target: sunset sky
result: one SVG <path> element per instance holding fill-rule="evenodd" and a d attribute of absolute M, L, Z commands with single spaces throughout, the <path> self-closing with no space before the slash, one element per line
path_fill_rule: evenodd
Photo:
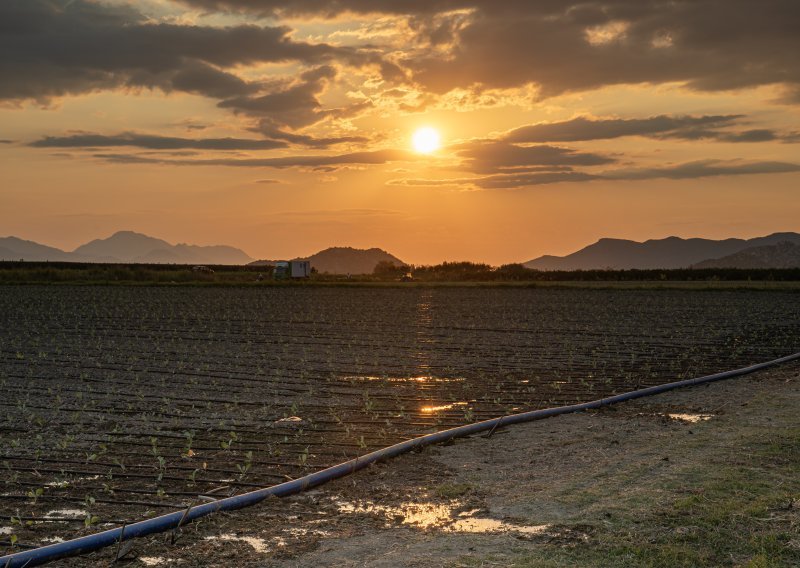
<path fill-rule="evenodd" d="M 796 0 L 602 0 L 581 2 L 564 0 L 351 0 L 291 2 L 287 0 L 0 0 L 0 236 L 12 235 L 69 250 L 89 240 L 126 228 L 175 242 L 235 245 L 257 259 L 305 256 L 329 246 L 380 247 L 413 264 L 469 259 L 496 264 L 527 261 L 542 254 L 567 254 L 604 236 L 642 240 L 669 236 L 750 237 L 800 229 L 800 5 Z M 423 126 L 434 130 L 442 145 L 428 154 L 416 150 L 411 139 Z"/>

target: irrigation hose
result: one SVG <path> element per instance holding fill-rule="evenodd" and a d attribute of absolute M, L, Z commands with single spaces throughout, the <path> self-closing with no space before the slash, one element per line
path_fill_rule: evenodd
<path fill-rule="evenodd" d="M 519 413 L 461 426 L 418 437 L 372 452 L 348 461 L 288 482 L 219 500 L 94 534 L 59 543 L 0 557 L 0 568 L 26 568 L 43 564 L 57 559 L 89 553 L 105 547 L 118 545 L 124 541 L 156 533 L 177 529 L 188 523 L 217 512 L 234 510 L 254 505 L 270 497 L 284 497 L 296 494 L 358 471 L 377 461 L 388 459 L 419 448 L 486 431 L 493 431 L 499 427 L 542 419 L 560 415 L 594 409 L 642 397 L 650 396 L 685 387 L 698 385 L 745 375 L 770 367 L 800 359 L 800 352 L 784 357 L 742 368 L 696 378 L 658 385 L 583 403 Z"/>

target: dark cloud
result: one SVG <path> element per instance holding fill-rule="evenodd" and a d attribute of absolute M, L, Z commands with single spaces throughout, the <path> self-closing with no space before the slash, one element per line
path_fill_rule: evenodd
<path fill-rule="evenodd" d="M 711 130 L 699 128 L 697 129 L 689 129 L 663 134 L 662 138 L 675 138 L 687 140 L 708 140 L 733 143 L 749 143 L 770 142 L 793 143 L 800 142 L 800 134 L 793 132 L 785 133 L 770 129 L 751 129 L 739 131 L 731 131 Z"/>
<path fill-rule="evenodd" d="M 788 143 L 797 142 L 798 137 L 797 133 L 781 133 L 771 129 L 730 130 L 744 115 L 668 116 L 661 115 L 642 119 L 593 119 L 585 117 L 578 117 L 571 120 L 522 126 L 508 132 L 501 136 L 502 140 L 514 143 L 528 143 L 586 141 L 633 136 L 651 137 L 660 139 L 709 140 L 724 142 L 762 142 L 779 141 Z"/>
<path fill-rule="evenodd" d="M 405 62 L 418 82 L 437 93 L 475 85 L 486 87 L 513 87 L 531 83 L 539 85 L 544 96 L 621 84 L 684 82 L 694 89 L 712 91 L 781 83 L 787 86 L 784 102 L 795 104 L 800 100 L 800 33 L 800 5 L 794 0 L 599 0 L 506 0 L 495 2 L 484 0 L 445 0 L 432 2 L 419 0 L 313 0 L 295 3 L 288 0 L 181 0 L 185 3 L 211 11 L 240 11 L 279 18 L 284 16 L 330 18 L 346 14 L 407 16 L 412 28 L 430 44 L 453 44 L 448 55 L 409 52 Z M 461 15 L 457 26 L 447 19 L 432 23 L 435 15 L 463 9 L 472 10 L 466 21 Z"/>
<path fill-rule="evenodd" d="M 185 4 L 212 12 L 218 11 L 247 12 L 262 16 L 315 16 L 325 18 L 332 18 L 346 13 L 357 14 L 392 14 L 396 15 L 417 14 L 428 14 L 475 6 L 476 1 L 444 0 L 305 0 L 300 2 L 291 0 L 178 0 Z"/>
<path fill-rule="evenodd" d="M 178 159 L 162 159 L 133 154 L 95 154 L 94 157 L 111 163 L 134 164 L 154 164 L 196 166 L 221 166 L 255 168 L 274 168 L 279 169 L 296 167 L 309 169 L 326 168 L 334 168 L 350 165 L 374 165 L 400 161 L 412 161 L 420 159 L 419 155 L 408 151 L 393 149 L 357 152 L 334 155 L 293 156 L 269 158 L 223 158 L 182 160 Z"/>
<path fill-rule="evenodd" d="M 606 179 L 625 180 L 645 180 L 662 178 L 673 179 L 690 179 L 717 176 L 782 173 L 787 173 L 800 171 L 800 164 L 772 161 L 749 162 L 745 163 L 716 160 L 700 160 L 673 166 L 619 170 L 603 173 L 602 177 Z"/>
<path fill-rule="evenodd" d="M 568 182 L 582 182 L 598 179 L 598 175 L 572 171 L 552 171 L 548 172 L 527 172 L 508 174 L 498 174 L 466 178 L 438 179 L 419 179 L 409 178 L 390 180 L 387 185 L 414 186 L 470 186 L 482 189 L 517 189 L 540 185 Z"/>
<path fill-rule="evenodd" d="M 578 152 L 569 148 L 546 145 L 526 146 L 515 145 L 501 140 L 478 140 L 454 146 L 457 155 L 463 159 L 463 169 L 477 173 L 521 173 L 527 171 L 538 171 L 545 167 L 550 170 L 560 167 L 581 166 L 595 166 L 613 163 L 615 159 L 604 155 L 585 152 Z"/>
<path fill-rule="evenodd" d="M 129 6 L 114 6 L 81 0 L 6 0 L 0 4 L 0 47 L 5 55 L 0 66 L 0 98 L 37 98 L 123 86 L 136 86 L 188 90 L 219 98 L 248 97 L 253 87 L 230 72 L 234 66 L 253 63 L 296 61 L 312 65 L 335 61 L 349 65 L 377 65 L 384 77 L 399 81 L 408 76 L 432 92 L 445 92 L 459 87 L 498 88 L 537 84 L 545 96 L 618 84 L 684 82 L 692 88 L 709 91 L 773 84 L 785 85 L 784 102 L 797 102 L 800 89 L 800 5 L 794 0 L 575 0 L 507 1 L 459 0 L 430 1 L 315 0 L 294 3 L 287 0 L 183 0 L 187 4 L 209 11 L 232 10 L 282 17 L 332 17 L 347 13 L 361 15 L 379 13 L 407 17 L 410 27 L 429 44 L 449 46 L 449 54 L 408 48 L 401 67 L 381 56 L 381 48 L 359 49 L 293 41 L 289 27 L 244 25 L 225 27 L 155 24 Z M 254 100 L 248 104 L 276 109 L 279 99 Z M 448 19 L 441 15 L 447 11 L 468 9 Z"/>
<path fill-rule="evenodd" d="M 324 91 L 329 81 L 334 80 L 337 74 L 335 67 L 325 65 L 307 71 L 301 74 L 298 81 L 281 89 L 256 97 L 237 97 L 221 101 L 218 106 L 222 108 L 229 108 L 254 116 L 265 117 L 261 120 L 274 127 L 288 126 L 292 128 L 304 127 L 318 122 L 327 116 L 328 112 L 323 110 L 318 98 Z"/>
<path fill-rule="evenodd" d="M 53 136 L 48 136 L 31 143 L 32 147 L 47 148 L 67 148 L 74 147 L 78 148 L 121 147 L 136 147 L 154 150 L 193 149 L 208 150 L 265 150 L 286 147 L 286 143 L 275 140 L 266 140 L 231 138 L 206 138 L 198 139 L 142 134 L 127 132 L 111 136 L 89 133 L 85 133 L 59 137 Z"/>
<path fill-rule="evenodd" d="M 318 98 L 337 76 L 338 65 L 375 66 L 387 75 L 402 73 L 374 51 L 293 41 L 290 27 L 244 25 L 221 27 L 153 23 L 132 7 L 98 3 L 87 0 L 5 0 L 0 7 L 0 99 L 45 101 L 58 96 L 121 88 L 152 88 L 196 94 L 220 100 L 219 106 L 251 118 L 252 130 L 272 140 L 259 141 L 211 140 L 207 142 L 142 136 L 125 138 L 95 136 L 96 146 L 131 145 L 150 148 L 167 147 L 262 149 L 282 147 L 289 143 L 322 149 L 340 143 L 362 143 L 367 140 L 361 136 L 317 137 L 295 131 L 326 119 L 347 118 L 369 109 L 372 103 L 360 101 L 341 108 L 324 108 Z M 268 62 L 295 62 L 310 67 L 295 78 L 247 80 L 238 75 L 237 66 Z M 34 146 L 84 145 L 78 137 L 49 137 Z"/>
<path fill-rule="evenodd" d="M 375 55 L 323 44 L 312 44 L 291 40 L 291 28 L 247 25 L 220 27 L 152 23 L 131 7 L 91 2 L 87 0 L 2 0 L 0 8 L 0 98 L 46 100 L 51 97 L 125 87 L 159 88 L 166 91 L 179 90 L 217 98 L 243 97 L 258 91 L 261 85 L 249 83 L 229 70 L 235 66 L 266 62 L 299 62 L 305 64 L 316 64 L 336 60 L 359 64 L 377 63 Z"/>
<path fill-rule="evenodd" d="M 699 127 L 716 127 L 729 125 L 743 116 L 741 115 L 704 116 L 697 117 L 660 115 L 642 119 L 594 119 L 579 117 L 566 121 L 523 126 L 512 130 L 502 136 L 503 140 L 514 143 L 529 143 L 583 141 L 615 138 L 629 136 L 677 135 L 682 132 L 693 131 Z"/>
<path fill-rule="evenodd" d="M 543 96 L 600 88 L 608 85 L 681 82 L 696 90 L 713 91 L 782 83 L 796 92 L 800 83 L 800 33 L 800 4 L 793 0 L 766 0 L 762 2 L 743 0 L 645 0 L 638 1 L 591 0 L 578 2 L 476 2 L 476 9 L 469 22 L 458 30 L 454 46 L 448 56 L 410 53 L 405 62 L 421 85 L 437 93 L 472 86 L 503 88 L 532 84 L 538 85 Z"/>
<path fill-rule="evenodd" d="M 297 133 L 289 132 L 278 127 L 271 121 L 267 119 L 262 119 L 251 130 L 259 133 L 269 138 L 279 140 L 284 140 L 290 143 L 318 149 L 324 149 L 334 145 L 345 143 L 350 143 L 359 144 L 369 142 L 368 138 L 361 136 L 318 137 Z"/>
<path fill-rule="evenodd" d="M 426 179 L 404 178 L 388 181 L 388 185 L 433 187 L 442 186 L 467 186 L 483 189 L 519 189 L 541 185 L 571 182 L 583 182 L 599 180 L 613 180 L 622 181 L 662 179 L 692 179 L 721 176 L 787 173 L 800 171 L 800 164 L 781 162 L 749 162 L 705 160 L 661 167 L 607 170 L 599 173 L 590 173 L 570 170 L 530 172 L 491 174 L 493 175 L 444 179 Z"/>

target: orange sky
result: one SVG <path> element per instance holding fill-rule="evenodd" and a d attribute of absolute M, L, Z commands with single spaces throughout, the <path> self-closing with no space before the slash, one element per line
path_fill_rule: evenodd
<path fill-rule="evenodd" d="M 126 228 L 175 242 L 234 245 L 256 258 L 302 257 L 329 246 L 380 247 L 413 264 L 469 259 L 497 264 L 529 260 L 542 254 L 566 254 L 605 236 L 642 240 L 667 236 L 752 237 L 779 231 L 800 231 L 800 156 L 800 40 L 796 33 L 800 7 L 790 1 L 622 2 L 618 0 L 574 2 L 385 1 L 184 0 L 112 1 L 10 0 L 0 5 L 0 47 L 4 61 L 0 66 L 0 232 L 67 249 Z M 416 153 L 410 144 L 413 133 L 424 125 L 438 130 L 443 146 L 431 154 Z"/>

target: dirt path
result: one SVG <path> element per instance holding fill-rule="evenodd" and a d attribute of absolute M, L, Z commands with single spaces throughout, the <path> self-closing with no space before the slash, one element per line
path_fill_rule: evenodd
<path fill-rule="evenodd" d="M 176 546 L 165 545 L 163 536 L 137 542 L 129 565 L 406 567 L 465 566 L 800 566 L 800 364 L 793 365 L 711 385 L 674 392 L 589 413 L 565 416 L 497 431 L 491 439 L 476 437 L 393 460 L 296 498 L 276 500 L 248 510 L 220 516 L 187 529 Z M 84 565 L 110 557 L 105 553 L 89 559 L 67 561 L 69 565 Z"/>

